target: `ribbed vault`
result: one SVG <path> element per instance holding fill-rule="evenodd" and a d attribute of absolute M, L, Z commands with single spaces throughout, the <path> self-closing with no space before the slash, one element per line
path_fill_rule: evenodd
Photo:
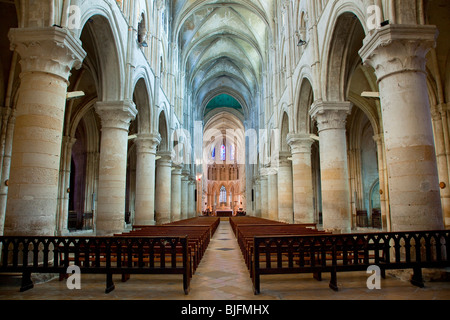
<path fill-rule="evenodd" d="M 261 92 L 267 65 L 267 54 L 271 36 L 269 31 L 270 11 L 267 3 L 263 3 L 259 1 L 204 1 L 180 0 L 174 2 L 175 23 L 174 42 L 178 43 L 180 55 L 180 64 L 184 70 L 186 90 L 192 92 L 193 104 L 199 107 L 204 106 L 213 91 L 221 94 L 238 92 L 245 108 L 251 108 L 257 98 L 257 94 Z M 198 109 L 196 114 L 203 119 L 206 115 L 204 110 Z M 248 109 L 243 113 L 248 115 Z"/>

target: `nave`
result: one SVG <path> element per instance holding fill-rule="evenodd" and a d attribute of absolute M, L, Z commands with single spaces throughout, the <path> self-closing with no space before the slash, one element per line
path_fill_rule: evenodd
<path fill-rule="evenodd" d="M 220 223 L 191 281 L 191 289 L 189 294 L 184 296 L 179 275 L 134 275 L 126 282 L 120 282 L 120 275 L 114 276 L 117 284 L 115 290 L 108 294 L 104 294 L 104 275 L 81 275 L 81 290 L 68 290 L 65 281 L 59 281 L 57 277 L 43 283 L 35 284 L 34 288 L 25 292 L 19 292 L 20 276 L 0 275 L 0 300 L 222 300 L 226 301 L 263 300 L 381 300 L 450 300 L 450 282 L 432 282 L 426 281 L 424 288 L 418 288 L 410 284 L 406 277 L 397 272 L 396 275 L 387 273 L 386 279 L 381 280 L 381 290 L 369 290 L 366 286 L 368 275 L 364 272 L 343 272 L 338 275 L 340 290 L 336 292 L 328 287 L 329 274 L 324 274 L 322 281 L 318 282 L 309 274 L 277 275 L 266 276 L 262 279 L 263 285 L 260 295 L 254 295 L 252 288 L 252 282 L 231 226 L 227 218 L 222 218 Z M 428 275 L 424 272 L 425 281 Z"/>

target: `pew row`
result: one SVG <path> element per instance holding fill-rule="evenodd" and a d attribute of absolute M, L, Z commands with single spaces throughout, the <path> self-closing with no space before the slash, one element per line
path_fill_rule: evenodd
<path fill-rule="evenodd" d="M 34 287 L 31 277 L 31 273 L 52 273 L 61 274 L 60 279 L 67 275 L 69 267 L 74 266 L 78 267 L 81 274 L 106 274 L 106 286 L 105 293 L 112 292 L 115 288 L 112 276 L 116 274 L 122 274 L 122 281 L 126 281 L 129 274 L 182 274 L 183 289 L 185 294 L 189 293 L 191 275 L 191 255 L 187 237 L 67 237 L 0 237 L 0 244 L 2 255 L 0 263 L 0 272 L 22 273 L 21 293 Z"/>
<path fill-rule="evenodd" d="M 240 248 L 246 264 L 250 272 L 252 272 L 252 261 L 254 242 L 254 238 L 258 236 L 268 236 L 305 235 L 326 234 L 330 234 L 327 232 L 318 230 L 310 224 L 288 224 L 284 225 L 270 224 L 249 224 L 247 225 L 239 225 L 236 229 L 236 236 L 238 244 Z"/>
<path fill-rule="evenodd" d="M 195 217 L 189 219 L 181 220 L 161 225 L 162 226 L 134 225 L 132 230 L 133 231 L 115 236 L 155 236 L 162 235 L 169 236 L 167 235 L 176 236 L 188 236 L 188 243 L 191 249 L 192 259 L 192 271 L 194 274 L 209 244 L 212 237 L 216 231 L 220 223 L 220 218 L 216 217 Z"/>
<path fill-rule="evenodd" d="M 210 228 L 209 226 L 203 226 L 165 225 L 163 226 L 135 226 L 132 231 L 125 233 L 113 235 L 116 237 L 148 237 L 155 236 L 178 237 L 187 237 L 188 245 L 190 249 L 192 265 L 192 271 L 194 274 L 210 242 L 211 237 Z"/>
<path fill-rule="evenodd" d="M 276 274 L 309 273 L 313 274 L 315 279 L 320 280 L 322 272 L 331 272 L 329 287 L 338 292 L 337 277 L 337 272 L 356 271 L 367 271 L 369 267 L 376 266 L 380 268 L 383 278 L 387 269 L 412 269 L 414 273 L 410 283 L 423 288 L 422 268 L 444 268 L 450 266 L 450 247 L 449 242 L 450 231 L 419 231 L 415 232 L 402 232 L 358 234 L 340 234 L 281 236 L 254 236 L 251 266 L 252 270 L 251 274 L 255 296 L 260 293 L 261 275 Z"/>

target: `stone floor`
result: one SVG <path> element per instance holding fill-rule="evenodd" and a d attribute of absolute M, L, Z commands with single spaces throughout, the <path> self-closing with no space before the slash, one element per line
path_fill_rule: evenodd
<path fill-rule="evenodd" d="M 385 279 L 381 279 L 381 290 L 369 290 L 365 284 L 369 275 L 363 272 L 338 273 L 338 282 L 341 291 L 335 292 L 328 288 L 329 275 L 324 274 L 321 282 L 314 280 L 311 275 L 274 275 L 261 277 L 261 294 L 257 296 L 253 294 L 251 280 L 235 238 L 228 221 L 222 221 L 213 238 L 204 257 L 191 282 L 191 290 L 188 296 L 183 294 L 181 276 L 175 275 L 133 275 L 126 283 L 120 282 L 120 276 L 114 278 L 116 289 L 108 294 L 104 294 L 105 284 L 105 275 L 82 275 L 81 282 L 81 290 L 68 290 L 65 281 L 60 281 L 53 279 L 43 283 L 36 284 L 34 288 L 23 293 L 19 292 L 19 277 L 0 275 L 0 300 L 161 300 L 199 300 L 247 301 L 262 300 L 270 301 L 281 300 L 450 300 L 450 282 L 426 282 L 425 288 L 418 288 L 413 286 L 407 281 L 397 276 L 388 275 Z"/>

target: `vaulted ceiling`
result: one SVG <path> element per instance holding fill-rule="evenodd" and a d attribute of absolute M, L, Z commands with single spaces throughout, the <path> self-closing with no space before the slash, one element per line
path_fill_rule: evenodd
<path fill-rule="evenodd" d="M 229 94 L 235 98 L 246 108 L 251 108 L 256 94 L 262 90 L 263 82 L 263 76 L 268 66 L 267 55 L 271 37 L 269 24 L 272 19 L 272 1 L 245 0 L 237 1 L 213 1 L 175 0 L 173 4 L 174 22 L 174 42 L 178 43 L 180 64 L 185 74 L 186 84 L 186 89 L 192 92 L 195 104 L 202 109 L 199 114 L 204 115 L 206 105 L 216 96 L 224 93 Z"/>

